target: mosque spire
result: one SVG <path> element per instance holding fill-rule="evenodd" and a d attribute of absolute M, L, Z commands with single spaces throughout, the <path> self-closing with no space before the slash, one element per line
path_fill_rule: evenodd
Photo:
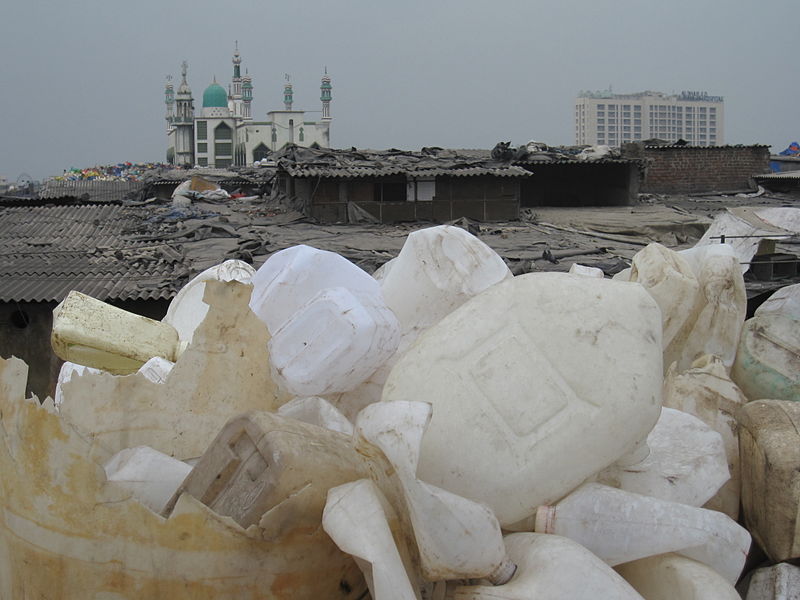
<path fill-rule="evenodd" d="M 290 111 L 292 110 L 293 96 L 293 88 L 291 83 L 291 79 L 289 74 L 285 74 L 286 82 L 284 86 L 284 98 L 285 110 Z"/>
<path fill-rule="evenodd" d="M 323 76 L 321 82 L 320 91 L 321 89 L 322 113 L 322 120 L 331 120 L 330 109 L 330 103 L 332 98 L 331 89 L 332 91 L 331 79 L 327 72 L 327 67 L 325 67 Z"/>

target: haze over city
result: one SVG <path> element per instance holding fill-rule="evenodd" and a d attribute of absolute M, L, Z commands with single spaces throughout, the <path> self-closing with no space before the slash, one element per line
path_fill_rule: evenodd
<path fill-rule="evenodd" d="M 681 0 L 665 3 L 619 0 L 553 2 L 515 0 L 493 3 L 464 0 L 382 2 L 351 0 L 335 3 L 316 0 L 294 3 L 180 1 L 127 3 L 90 0 L 76 4 L 45 1 L 13 2 L 4 7 L 0 33 L 5 93 L 0 96 L 4 127 L 0 151 L 0 174 L 13 181 L 23 173 L 39 180 L 67 169 L 109 163 L 165 161 L 166 144 L 164 85 L 168 73 L 180 80 L 180 63 L 186 59 L 196 108 L 213 77 L 226 88 L 232 73 L 231 57 L 237 40 L 243 67 L 253 79 L 253 118 L 264 119 L 267 111 L 282 108 L 284 75 L 292 75 L 295 107 L 318 119 L 321 76 L 326 66 L 333 85 L 331 141 L 334 147 L 418 149 L 430 145 L 455 148 L 490 148 L 500 140 L 521 144 L 533 139 L 552 145 L 574 144 L 574 100 L 581 90 L 613 89 L 614 93 L 697 90 L 725 97 L 725 144 L 768 144 L 777 153 L 800 135 L 797 116 L 800 83 L 795 66 L 800 5 L 796 0 L 777 0 L 768 4 L 705 0 Z"/>

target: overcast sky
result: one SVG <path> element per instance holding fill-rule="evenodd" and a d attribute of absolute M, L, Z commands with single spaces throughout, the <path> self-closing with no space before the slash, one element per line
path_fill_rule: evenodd
<path fill-rule="evenodd" d="M 573 103 L 578 91 L 613 88 L 614 92 L 703 90 L 725 98 L 725 143 L 768 143 L 776 153 L 800 136 L 800 70 L 797 66 L 800 1 L 688 0 L 506 0 L 362 0 L 271 2 L 140 0 L 134 2 L 9 0 L 0 7 L 0 59 L 2 63 L 0 174 L 13 181 L 24 172 L 38 179 L 75 167 L 122 162 L 164 161 L 166 149 L 164 91 L 165 75 L 172 74 L 180 81 L 180 61 L 187 60 L 196 109 L 201 106 L 202 93 L 214 76 L 226 89 L 232 73 L 231 57 L 236 39 L 254 86 L 253 117 L 264 120 L 268 110 L 281 109 L 284 73 L 292 74 L 296 110 L 320 111 L 319 81 L 326 65 L 333 84 L 332 146 L 417 149 L 432 145 L 456 148 L 490 148 L 501 139 L 521 144 L 534 139 L 553 145 L 574 144 Z"/>

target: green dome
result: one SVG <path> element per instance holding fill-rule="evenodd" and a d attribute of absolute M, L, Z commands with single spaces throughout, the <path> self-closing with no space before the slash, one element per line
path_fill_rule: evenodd
<path fill-rule="evenodd" d="M 223 87 L 218 84 L 219 83 L 214 82 L 206 88 L 203 94 L 203 107 L 228 107 L 227 94 Z"/>

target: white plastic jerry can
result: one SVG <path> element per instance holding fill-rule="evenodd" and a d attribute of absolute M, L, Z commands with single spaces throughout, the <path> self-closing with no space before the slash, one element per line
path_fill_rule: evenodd
<path fill-rule="evenodd" d="M 647 438 L 648 456 L 635 464 L 615 464 L 601 472 L 597 478 L 597 482 L 632 492 L 698 507 L 707 502 L 729 479 L 728 460 L 721 435 L 695 416 L 685 412 L 669 408 L 662 408 L 661 416 Z"/>
<path fill-rule="evenodd" d="M 375 600 L 418 600 L 390 529 L 388 513 L 393 513 L 391 507 L 372 480 L 362 479 L 329 489 L 322 519 L 323 528 L 342 551 L 352 555 L 365 577 L 371 596 Z"/>
<path fill-rule="evenodd" d="M 698 561 L 673 553 L 669 553 L 641 559 L 617 566 L 615 570 L 647 600 L 741 600 L 736 588 L 710 567 Z"/>
<path fill-rule="evenodd" d="M 557 500 L 598 471 L 635 449 L 646 437 L 660 415 L 662 375 L 661 314 L 655 302 L 641 285 L 560 273 L 534 273 L 505 280 L 473 298 L 423 334 L 394 367 L 383 389 L 382 401 L 414 399 L 432 404 L 433 417 L 423 440 L 418 475 L 421 480 L 491 507 L 505 529 L 532 514 L 537 506 Z"/>
<path fill-rule="evenodd" d="M 430 419 L 431 407 L 427 403 L 399 401 L 372 404 L 359 413 L 356 423 L 357 434 L 382 450 L 397 474 L 419 552 L 423 576 L 429 581 L 475 578 L 486 578 L 495 584 L 505 583 L 514 573 L 516 566 L 508 559 L 499 523 L 490 508 L 418 480 L 416 474 L 418 464 L 420 443 Z"/>
<path fill-rule="evenodd" d="M 612 566 L 667 552 L 676 552 L 709 565 L 730 583 L 735 583 L 741 572 L 750 548 L 751 538 L 747 530 L 722 513 L 633 493 L 594 483 L 586 483 L 553 506 L 542 506 L 536 511 L 535 531 L 562 535 L 578 542 Z"/>
<path fill-rule="evenodd" d="M 67 296 L 53 311 L 53 327 L 51 341 L 54 352 L 62 359 L 86 366 L 105 370 L 115 374 L 128 374 L 136 371 L 150 358 L 158 356 L 174 362 L 185 347 L 180 341 L 176 330 L 168 324 L 131 313 L 76 291 L 71 291 Z"/>
<path fill-rule="evenodd" d="M 641 599 L 640 595 L 619 575 L 601 560 L 579 544 L 561 536 L 530 533 L 515 533 L 505 537 L 505 543 L 511 558 L 519 567 L 511 580 L 500 586 L 473 585 L 456 587 L 452 595 L 453 600 L 518 600 L 541 599 L 598 600 L 602 599 L 627 600 Z"/>

